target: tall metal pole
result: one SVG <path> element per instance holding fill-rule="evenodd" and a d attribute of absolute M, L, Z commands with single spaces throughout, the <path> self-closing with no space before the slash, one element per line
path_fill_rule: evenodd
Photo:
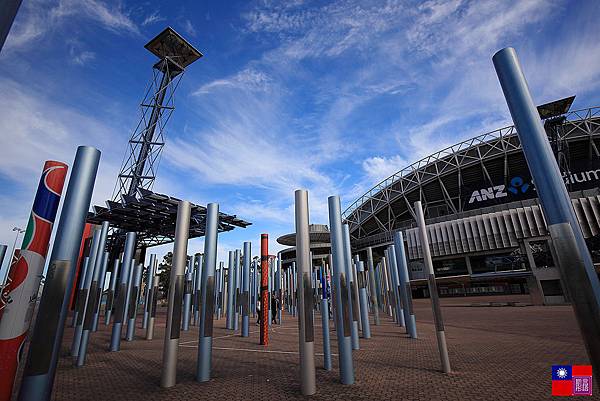
<path fill-rule="evenodd" d="M 115 320 L 112 329 L 110 347 L 110 351 L 114 352 L 120 350 L 120 346 L 122 329 L 123 324 L 126 318 L 127 300 L 130 286 L 129 286 L 132 269 L 132 258 L 135 252 L 136 232 L 126 232 L 125 243 L 120 281 L 115 304 Z"/>
<path fill-rule="evenodd" d="M 1 270 L 8 246 L 5 244 L 0 244 L 0 268 Z M 9 268 L 9 266 L 8 265 L 7 268 L 7 272 Z M 7 264 L 10 265 L 10 264 L 11 263 Z"/>
<path fill-rule="evenodd" d="M 77 150 L 62 209 L 37 315 L 34 329 L 31 336 L 29 350 L 18 397 L 19 401 L 44 401 L 50 399 L 62 342 L 70 295 L 66 288 L 73 288 L 75 268 L 86 218 L 90 203 L 101 152 L 92 147 L 80 146 Z"/>
<path fill-rule="evenodd" d="M 329 217 L 331 237 L 333 283 L 335 300 L 336 331 L 338 346 L 338 353 L 340 373 L 340 379 L 343 384 L 354 384 L 354 377 L 351 342 L 351 326 L 347 280 L 346 278 L 344 240 L 341 218 L 341 211 L 340 200 L 338 196 L 329 196 L 328 201 Z"/>
<path fill-rule="evenodd" d="M 75 327 L 75 326 L 79 320 L 80 311 L 83 307 L 83 303 L 82 299 L 84 294 L 83 292 L 83 288 L 85 280 L 85 277 L 87 273 L 87 269 L 89 264 L 89 256 L 86 256 L 83 261 L 81 268 L 80 275 L 81 278 L 77 287 L 76 292 L 75 307 L 72 318 L 71 327 Z"/>
<path fill-rule="evenodd" d="M 198 253 L 194 256 L 196 265 L 195 276 L 195 291 L 193 295 L 194 303 L 194 325 L 198 324 L 200 314 L 201 292 L 202 285 L 201 280 L 203 273 L 203 255 Z"/>
<path fill-rule="evenodd" d="M 600 371 L 600 342 L 597 337 L 600 332 L 600 284 L 588 249 L 551 147 L 541 122 L 514 48 L 506 48 L 497 52 L 493 57 L 493 62 L 505 97 L 520 140 L 527 163 L 531 172 L 552 240 L 556 250 L 557 262 L 562 281 L 566 286 L 593 369 L 597 378 Z"/>
<path fill-rule="evenodd" d="M 369 320 L 368 309 L 368 301 L 366 289 L 367 281 L 365 272 L 364 268 L 364 264 L 362 261 L 358 261 L 356 265 L 358 270 L 357 275 L 358 286 L 359 290 L 360 306 L 361 320 L 362 324 L 363 338 L 367 339 L 371 338 L 370 324 Z"/>
<path fill-rule="evenodd" d="M 373 261 L 372 248 L 368 246 L 367 251 L 367 257 L 368 269 L 369 283 L 371 291 L 370 295 L 371 301 L 374 317 L 374 323 L 376 326 L 380 324 L 379 310 L 378 293 L 378 289 L 376 283 L 376 278 L 375 269 Z"/>
<path fill-rule="evenodd" d="M 395 251 L 394 245 L 390 245 L 388 249 L 388 257 L 389 264 L 388 268 L 391 273 L 392 286 L 392 290 L 395 294 L 396 308 L 396 317 L 398 325 L 405 327 L 406 323 L 405 321 L 404 314 L 405 305 L 402 304 L 402 296 L 403 290 L 400 286 L 400 284 Z"/>
<path fill-rule="evenodd" d="M 227 280 L 227 297 L 226 324 L 226 328 L 233 331 L 234 325 L 234 262 L 234 252 L 229 250 L 228 255 L 228 267 L 227 271 L 228 275 Z"/>
<path fill-rule="evenodd" d="M 251 242 L 244 242 L 243 259 L 243 273 L 242 277 L 243 289 L 241 300 L 242 304 L 242 337 L 249 337 L 249 299 L 250 277 L 251 246 Z"/>
<path fill-rule="evenodd" d="M 332 369 L 331 350 L 330 342 L 329 325 L 329 311 L 328 296 L 325 264 L 321 265 L 322 288 L 321 311 L 321 318 L 323 337 L 323 345 L 324 365 L 324 369 L 328 371 Z"/>
<path fill-rule="evenodd" d="M 314 336 L 313 313 L 313 295 L 311 282 L 312 264 L 310 257 L 308 194 L 307 190 L 295 190 L 295 217 L 296 239 L 296 257 L 298 269 L 297 279 L 299 284 L 297 288 L 299 296 L 299 312 L 298 316 L 299 334 L 299 347 L 300 361 L 301 391 L 303 395 L 311 395 L 316 393 L 316 378 L 314 356 Z"/>
<path fill-rule="evenodd" d="M 131 287 L 131 292 L 129 300 L 128 313 L 128 320 L 126 334 L 126 341 L 133 341 L 135 336 L 136 323 L 138 310 L 140 293 L 142 277 L 142 272 L 144 267 L 142 263 L 134 264 L 135 266 L 132 278 Z"/>
<path fill-rule="evenodd" d="M 233 328 L 236 332 L 239 328 L 240 302 L 241 277 L 240 254 L 240 250 L 236 249 L 234 253 L 234 264 L 235 270 L 234 281 L 235 285 L 234 302 L 235 313 L 234 314 L 234 326 Z"/>
<path fill-rule="evenodd" d="M 155 273 L 154 268 L 154 262 L 156 258 L 156 254 L 150 254 L 150 261 L 147 269 L 146 278 L 145 298 L 144 303 L 144 311 L 142 325 L 142 329 L 147 329 L 148 321 L 151 309 L 151 304 L 150 300 L 151 292 L 153 286 L 153 282 Z"/>
<path fill-rule="evenodd" d="M 283 298 L 282 295 L 283 291 L 282 290 L 282 272 L 281 253 L 278 254 L 277 261 L 276 286 L 276 292 L 279 303 L 277 311 L 277 320 L 280 326 L 282 323 Z"/>
<path fill-rule="evenodd" d="M 219 262 L 218 276 L 218 280 L 217 292 L 218 290 L 217 299 L 217 319 L 220 320 L 222 315 L 223 303 L 223 297 L 224 275 L 224 264 L 223 262 Z"/>
<path fill-rule="evenodd" d="M 268 345 L 268 331 L 269 313 L 268 306 L 269 302 L 268 285 L 268 234 L 261 234 L 261 269 L 260 292 L 261 310 L 260 339 L 260 345 Z"/>
<path fill-rule="evenodd" d="M 105 307 L 105 324 L 107 327 L 110 323 L 114 301 L 114 299 L 118 275 L 120 263 L 119 259 L 114 259 L 113 269 L 111 273 L 110 287 L 109 287 L 107 295 L 107 299 Z"/>
<path fill-rule="evenodd" d="M 20 357 L 20 351 L 28 333 L 37 299 L 51 234 L 67 172 L 67 165 L 61 162 L 53 161 L 46 161 L 39 181 L 32 208 L 18 258 L 11 258 L 8 264 L 5 287 L 0 287 L 0 354 L 3 360 L 0 364 L 0 400 L 10 400 Z M 7 249 L 7 245 L 1 245 L 0 250 L 0 268 Z"/>
<path fill-rule="evenodd" d="M 416 324 L 413 307 L 412 296 L 412 292 L 409 278 L 404 245 L 403 236 L 401 230 L 394 233 L 394 244 L 396 256 L 396 260 L 398 269 L 400 286 L 403 290 L 401 292 L 404 318 L 407 332 L 411 338 L 417 338 Z"/>
<path fill-rule="evenodd" d="M 152 287 L 150 291 L 150 295 L 148 299 L 148 304 L 150 308 L 149 313 L 148 322 L 146 330 L 146 340 L 152 340 L 153 338 L 155 320 L 156 314 L 156 310 L 158 297 L 159 275 L 154 274 L 152 278 Z"/>
<path fill-rule="evenodd" d="M 416 201 L 414 207 L 416 214 L 416 218 L 423 255 L 425 267 L 428 273 L 428 283 L 436 329 L 436 335 L 443 373 L 451 373 L 451 368 L 448 353 L 445 335 L 443 320 L 435 278 L 432 260 L 429 245 L 424 216 L 422 206 L 420 201 Z"/>
<path fill-rule="evenodd" d="M 191 215 L 191 204 L 187 201 L 180 201 L 178 207 L 173 256 L 173 264 L 171 269 L 168 307 L 163 356 L 161 380 L 160 387 L 167 388 L 176 385 L 177 361 L 181 324 L 181 314 L 184 285 L 184 277 L 186 263 L 190 221 Z"/>
<path fill-rule="evenodd" d="M 81 335 L 81 339 L 77 355 L 73 355 L 77 358 L 75 365 L 79 367 L 84 365 L 86 355 L 89 337 L 93 324 L 94 314 L 99 303 L 99 297 L 101 294 L 98 283 L 99 283 L 100 275 L 104 262 L 106 239 L 108 234 L 109 224 L 107 221 L 103 221 L 100 233 L 98 246 L 95 253 L 95 260 L 93 272 L 89 289 L 89 293 L 84 311 L 84 316 Z"/>
<path fill-rule="evenodd" d="M 4 0 L 0 5 L 0 52 L 4 45 L 19 8 L 23 0 Z"/>
<path fill-rule="evenodd" d="M 200 312 L 200 325 L 196 377 L 196 381 L 203 382 L 210 380 L 212 353 L 212 343 L 214 311 L 215 275 L 217 253 L 219 206 L 217 203 L 211 203 L 207 205 L 206 225 L 204 247 L 204 268 L 202 269 L 201 292 L 201 302 L 202 308 Z"/>
<path fill-rule="evenodd" d="M 193 257 L 188 258 L 188 268 L 185 274 L 185 280 L 183 300 L 183 308 L 182 331 L 189 331 L 192 297 L 193 288 Z"/>
<path fill-rule="evenodd" d="M 79 302 L 79 312 L 73 336 L 72 346 L 70 352 L 73 357 L 77 357 L 79 352 L 85 317 L 88 309 L 88 302 L 90 293 L 90 289 L 94 273 L 95 268 L 98 263 L 97 258 L 98 254 L 103 254 L 99 251 L 99 247 L 101 240 L 101 229 L 95 229 L 93 235 L 89 258 L 88 267 L 86 271 L 86 275 L 81 278 L 83 282 L 82 289 L 80 293 L 81 297 L 78 301 Z"/>
<path fill-rule="evenodd" d="M 345 268 L 348 291 L 349 308 L 351 317 L 351 328 L 352 350 L 360 350 L 358 328 L 358 319 L 359 311 L 357 295 L 354 291 L 353 278 L 353 265 L 351 253 L 351 246 L 349 232 L 349 228 L 347 224 L 343 224 L 342 228 L 343 232 L 344 249 L 346 268 Z"/>
<path fill-rule="evenodd" d="M 98 285 L 98 302 L 96 303 L 92 325 L 92 332 L 96 332 L 97 330 L 99 319 L 103 293 L 105 285 L 106 274 L 108 266 L 109 256 L 109 252 L 105 251 L 102 259 L 102 263 Z"/>

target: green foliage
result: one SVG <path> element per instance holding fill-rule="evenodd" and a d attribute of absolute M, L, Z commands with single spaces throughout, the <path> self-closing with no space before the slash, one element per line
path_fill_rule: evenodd
<path fill-rule="evenodd" d="M 163 258 L 162 262 L 159 263 L 159 269 L 160 273 L 158 273 L 159 279 L 159 290 L 162 296 L 162 298 L 166 298 L 168 294 L 170 283 L 170 276 L 171 272 L 173 255 L 172 252 L 168 252 Z"/>

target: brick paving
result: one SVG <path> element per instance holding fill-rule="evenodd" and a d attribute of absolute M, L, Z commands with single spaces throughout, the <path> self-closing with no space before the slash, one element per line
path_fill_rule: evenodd
<path fill-rule="evenodd" d="M 206 384 L 194 381 L 197 352 L 197 327 L 182 333 L 178 369 L 178 385 L 169 389 L 159 388 L 165 314 L 166 308 L 161 308 L 154 339 L 146 342 L 139 327 L 135 342 L 122 342 L 121 352 L 107 352 L 111 330 L 102 324 L 99 331 L 92 336 L 86 366 L 74 368 L 68 353 L 73 329 L 68 328 L 65 333 L 63 352 L 56 378 L 53 400 L 143 400 L 287 400 L 307 398 L 321 400 L 549 400 L 551 385 L 550 365 L 555 364 L 589 364 L 570 306 L 537 307 L 468 307 L 470 302 L 495 300 L 489 298 L 447 298 L 442 301 L 447 340 L 453 373 L 446 375 L 439 371 L 440 364 L 429 300 L 414 301 L 419 340 L 412 340 L 384 314 L 380 326 L 371 326 L 373 339 L 360 341 L 361 350 L 354 351 L 356 384 L 347 387 L 338 382 L 338 356 L 333 357 L 333 370 L 328 372 L 323 369 L 320 315 L 315 315 L 315 345 L 317 372 L 317 395 L 303 398 L 299 391 L 298 338 L 296 319 L 284 314 L 283 326 L 271 326 L 269 347 L 258 345 L 258 326 L 252 324 L 250 338 L 242 338 L 225 329 L 225 319 L 215 320 L 212 380 Z M 513 296 L 495 299 L 528 302 L 527 298 Z M 331 332 L 332 352 L 337 354 L 336 336 Z M 600 386 L 595 382 L 596 395 L 587 399 L 600 399 Z"/>

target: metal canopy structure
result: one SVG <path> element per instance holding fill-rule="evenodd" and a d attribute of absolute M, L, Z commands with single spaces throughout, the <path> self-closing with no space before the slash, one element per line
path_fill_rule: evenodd
<path fill-rule="evenodd" d="M 137 232 L 137 247 L 149 247 L 173 242 L 175 235 L 175 225 L 177 217 L 177 210 L 179 199 L 140 188 L 136 195 L 123 195 L 121 202 L 107 201 L 107 207 L 94 206 L 94 212 L 88 213 L 87 223 L 100 224 L 104 221 L 108 221 L 112 227 L 121 230 L 114 230 L 110 239 L 112 243 L 118 243 L 122 232 Z M 206 207 L 199 205 L 192 204 L 192 209 L 189 235 L 190 239 L 204 236 L 206 227 Z M 245 228 L 252 224 L 234 216 L 219 212 L 219 223 L 218 228 L 219 232 L 230 231 L 237 227 Z"/>

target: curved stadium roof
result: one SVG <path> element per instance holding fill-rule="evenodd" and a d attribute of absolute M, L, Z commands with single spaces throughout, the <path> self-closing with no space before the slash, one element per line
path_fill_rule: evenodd
<path fill-rule="evenodd" d="M 379 183 L 350 205 L 343 213 L 343 218 L 349 225 L 354 245 L 359 247 L 372 245 L 388 241 L 391 233 L 396 230 L 412 227 L 414 216 L 412 204 L 419 199 L 423 202 L 426 219 L 459 213 L 480 208 L 485 205 L 471 199 L 474 192 L 485 187 L 491 189 L 499 185 L 509 187 L 511 179 L 518 176 L 526 180 L 531 180 L 514 125 L 496 130 L 456 144 L 417 161 Z M 571 172 L 580 169 L 600 167 L 600 106 L 571 112 L 546 120 L 546 125 L 556 127 L 550 130 L 555 137 L 554 147 L 561 150 L 560 167 L 568 166 Z M 485 206 L 536 197 L 534 190 L 524 194 L 488 201 Z"/>

